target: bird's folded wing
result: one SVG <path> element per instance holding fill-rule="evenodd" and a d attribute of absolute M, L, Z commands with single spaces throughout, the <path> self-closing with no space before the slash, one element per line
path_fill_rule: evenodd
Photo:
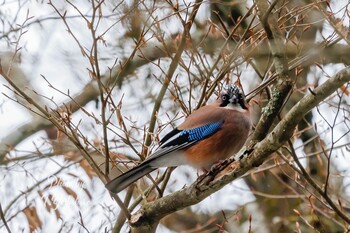
<path fill-rule="evenodd" d="M 161 140 L 161 144 L 157 151 L 150 156 L 147 161 L 151 162 L 151 161 L 163 156 L 164 155 L 171 154 L 172 152 L 179 151 L 188 147 L 204 139 L 220 130 L 222 123 L 218 122 L 209 123 L 195 128 L 182 130 L 176 129 L 170 132 Z"/>

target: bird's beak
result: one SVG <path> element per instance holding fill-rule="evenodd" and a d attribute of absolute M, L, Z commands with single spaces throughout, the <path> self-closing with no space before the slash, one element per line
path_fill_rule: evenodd
<path fill-rule="evenodd" d="M 237 99 L 236 96 L 232 96 L 229 100 L 230 103 L 232 104 L 236 104 L 237 103 Z"/>

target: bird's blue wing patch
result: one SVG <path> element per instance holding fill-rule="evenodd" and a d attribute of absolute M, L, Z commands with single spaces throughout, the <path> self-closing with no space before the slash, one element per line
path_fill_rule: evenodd
<path fill-rule="evenodd" d="M 185 130 L 181 130 L 175 129 L 166 135 L 161 141 L 161 148 L 165 148 L 173 146 L 177 146 L 184 147 L 189 146 L 189 143 L 193 144 L 193 143 L 203 139 L 218 131 L 221 127 L 222 123 L 217 122 L 213 122 L 202 126 L 190 129 Z"/>
<path fill-rule="evenodd" d="M 186 130 L 175 129 L 169 133 L 161 140 L 161 144 L 157 151 L 150 156 L 147 160 L 154 160 L 158 158 L 171 153 L 172 152 L 184 149 L 205 138 L 215 133 L 221 128 L 222 124 L 223 123 L 215 122 L 214 123 L 210 123 L 202 126 Z"/>
<path fill-rule="evenodd" d="M 191 141 L 198 141 L 203 139 L 218 131 L 220 128 L 222 124 L 223 123 L 215 122 L 213 123 L 211 123 L 198 127 L 187 130 L 185 130 L 181 131 L 180 135 L 188 135 L 188 140 Z"/>

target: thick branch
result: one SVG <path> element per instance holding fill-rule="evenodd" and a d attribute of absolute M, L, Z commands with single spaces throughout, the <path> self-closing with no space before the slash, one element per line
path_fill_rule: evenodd
<path fill-rule="evenodd" d="M 204 179 L 197 181 L 189 187 L 178 191 L 174 193 L 146 204 L 135 214 L 132 217 L 130 223 L 133 227 L 138 227 L 149 226 L 158 221 L 165 216 L 173 212 L 198 203 L 213 193 L 224 187 L 227 184 L 240 177 L 254 167 L 261 165 L 269 155 L 279 149 L 292 135 L 295 128 L 304 115 L 334 92 L 345 83 L 350 81 L 350 68 L 345 68 L 336 75 L 315 89 L 309 94 L 300 100 L 277 125 L 271 133 L 263 140 L 257 144 L 251 154 L 246 158 L 239 162 L 233 162 L 222 171 L 213 181 L 206 184 L 205 181 L 210 178 L 209 176 Z"/>
<path fill-rule="evenodd" d="M 293 74 L 289 71 L 288 66 L 288 62 L 283 42 L 285 38 L 284 38 L 283 34 L 278 26 L 278 21 L 277 17 L 271 14 L 272 9 L 277 2 L 276 0 L 269 6 L 267 1 L 263 0 L 258 0 L 257 4 L 259 11 L 259 17 L 269 40 L 269 46 L 271 50 L 273 56 L 275 68 L 278 75 L 278 83 L 273 91 L 273 94 L 271 99 L 265 108 L 259 121 L 255 129 L 253 136 L 253 141 L 261 141 L 267 134 L 273 122 L 280 111 L 285 101 L 292 89 L 295 82 L 295 78 Z"/>

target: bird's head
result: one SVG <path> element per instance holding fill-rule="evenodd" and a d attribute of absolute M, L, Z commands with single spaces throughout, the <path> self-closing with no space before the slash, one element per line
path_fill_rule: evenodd
<path fill-rule="evenodd" d="M 242 91 L 238 86 L 234 85 L 228 85 L 224 87 L 222 92 L 221 92 L 218 100 L 220 103 L 220 107 L 235 108 L 239 107 L 244 110 L 248 110 L 248 106 L 245 100 L 245 99 L 244 95 Z"/>

